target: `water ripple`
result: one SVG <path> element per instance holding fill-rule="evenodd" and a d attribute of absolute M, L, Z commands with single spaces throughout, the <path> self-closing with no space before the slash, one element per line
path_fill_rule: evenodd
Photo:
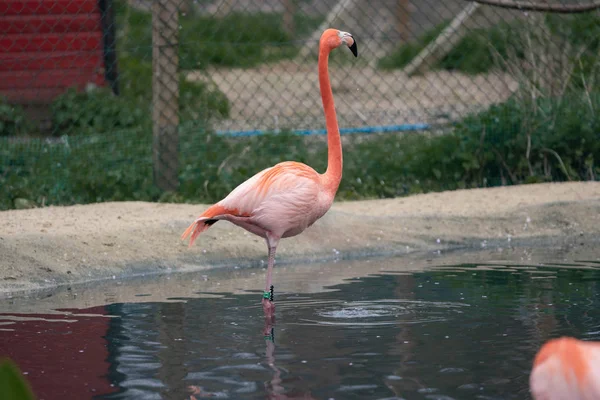
<path fill-rule="evenodd" d="M 324 304 L 320 303 L 314 312 L 318 318 L 308 318 L 300 319 L 303 325 L 348 326 L 364 327 L 369 326 L 379 326 L 405 324 L 420 324 L 432 322 L 439 322 L 447 320 L 449 314 L 463 313 L 462 309 L 469 306 L 469 304 L 456 302 L 441 302 L 395 299 L 379 299 L 381 300 L 346 302 L 335 302 Z"/>

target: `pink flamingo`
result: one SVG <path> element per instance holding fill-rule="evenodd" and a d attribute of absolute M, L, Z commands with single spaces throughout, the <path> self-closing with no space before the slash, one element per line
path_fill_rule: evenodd
<path fill-rule="evenodd" d="M 530 390 L 534 400 L 585 400 L 600 399 L 600 343 L 584 341 L 568 337 L 557 338 L 544 344 L 536 355 L 530 377 Z"/>
<path fill-rule="evenodd" d="M 192 246 L 198 235 L 220 220 L 228 221 L 266 239 L 268 250 L 268 267 L 266 279 L 266 286 L 262 301 L 264 312 L 270 314 L 274 313 L 272 275 L 276 250 L 280 239 L 298 235 L 328 211 L 333 201 L 342 177 L 342 151 L 341 142 L 328 70 L 329 52 L 345 43 L 357 57 L 357 45 L 351 34 L 335 29 L 326 29 L 320 39 L 318 65 L 318 74 L 327 130 L 328 146 L 328 163 L 326 172 L 320 175 L 312 168 L 299 162 L 287 161 L 261 171 L 238 186 L 225 198 L 210 207 L 195 220 L 182 235 L 182 241 L 191 234 L 189 246 Z"/>

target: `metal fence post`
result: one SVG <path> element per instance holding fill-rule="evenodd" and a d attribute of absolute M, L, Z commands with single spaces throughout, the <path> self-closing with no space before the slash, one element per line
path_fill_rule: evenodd
<path fill-rule="evenodd" d="M 152 80 L 153 100 L 153 167 L 155 184 L 161 189 L 167 191 L 177 190 L 178 184 L 178 171 L 179 163 L 178 156 L 179 94 L 178 51 L 179 12 L 176 0 L 154 0 L 152 8 L 152 64 L 153 76 Z"/>

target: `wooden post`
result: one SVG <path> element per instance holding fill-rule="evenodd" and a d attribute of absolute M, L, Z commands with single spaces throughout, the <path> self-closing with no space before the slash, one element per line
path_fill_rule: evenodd
<path fill-rule="evenodd" d="M 98 3 L 101 13 L 101 22 L 103 33 L 103 47 L 105 71 L 105 79 L 109 82 L 114 94 L 119 95 L 117 60 L 116 49 L 116 34 L 113 0 L 99 0 Z"/>
<path fill-rule="evenodd" d="M 396 11 L 396 22 L 397 20 L 396 28 L 399 35 L 401 39 L 404 43 L 408 42 L 410 38 L 410 31 L 411 9 L 412 5 L 410 0 L 398 0 Z"/>
<path fill-rule="evenodd" d="M 153 95 L 153 164 L 155 184 L 161 189 L 167 191 L 177 190 L 178 184 L 178 146 L 179 104 L 178 39 L 179 23 L 178 18 L 179 14 L 176 0 L 154 0 L 152 8 L 152 31 L 153 53 L 152 67 L 153 71 L 152 85 Z"/>
<path fill-rule="evenodd" d="M 192 12 L 192 4 L 191 4 L 193 0 L 180 0 L 179 6 L 178 8 L 180 13 L 184 16 Z"/>
<path fill-rule="evenodd" d="M 217 2 L 217 9 L 215 15 L 216 17 L 221 18 L 225 17 L 230 14 L 232 13 L 234 6 L 235 5 L 234 0 L 221 0 Z"/>
<path fill-rule="evenodd" d="M 296 4 L 296 0 L 283 0 L 284 11 L 283 16 L 283 28 L 286 33 L 291 37 L 293 37 L 295 33 L 295 26 L 294 19 Z"/>

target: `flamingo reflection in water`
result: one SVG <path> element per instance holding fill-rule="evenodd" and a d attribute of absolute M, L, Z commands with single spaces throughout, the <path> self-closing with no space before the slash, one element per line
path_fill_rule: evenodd
<path fill-rule="evenodd" d="M 267 316 L 265 316 L 264 323 L 263 336 L 266 343 L 266 360 L 268 365 L 274 372 L 273 377 L 269 382 L 265 382 L 265 388 L 267 395 L 266 399 L 273 400 L 297 400 L 301 399 L 308 400 L 315 400 L 308 390 L 304 391 L 295 391 L 287 392 L 283 385 L 285 380 L 281 376 L 281 369 L 275 365 L 275 340 L 274 319 Z"/>
<path fill-rule="evenodd" d="M 315 400 L 308 390 L 304 391 L 293 391 L 287 392 L 283 385 L 285 383 L 285 379 L 281 377 L 282 370 L 276 365 L 275 354 L 275 320 L 274 316 L 265 316 L 264 321 L 264 326 L 262 331 L 262 335 L 265 341 L 266 347 L 266 361 L 269 368 L 274 372 L 271 380 L 264 383 L 264 387 L 266 392 L 266 399 L 273 400 Z M 213 398 L 228 397 L 226 393 L 222 392 L 210 392 L 205 390 L 200 386 L 193 385 L 188 387 L 190 394 L 189 400 L 197 400 L 201 398 Z"/>

